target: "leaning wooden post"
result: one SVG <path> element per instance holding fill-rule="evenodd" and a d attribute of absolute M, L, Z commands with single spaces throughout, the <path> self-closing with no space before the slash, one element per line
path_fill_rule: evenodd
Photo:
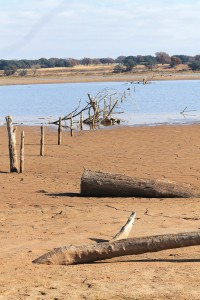
<path fill-rule="evenodd" d="M 20 173 L 23 173 L 24 169 L 24 139 L 25 135 L 23 130 L 21 133 L 21 138 L 20 153 Z"/>
<path fill-rule="evenodd" d="M 73 135 L 73 120 L 72 115 L 71 113 L 70 120 L 70 133 L 72 137 Z"/>
<path fill-rule="evenodd" d="M 41 133 L 40 148 L 40 156 L 44 156 L 44 125 L 42 125 L 41 128 Z"/>
<path fill-rule="evenodd" d="M 58 145 L 61 145 L 62 131 L 62 117 L 59 117 L 59 121 L 58 132 Z"/>
<path fill-rule="evenodd" d="M 109 110 L 110 112 L 112 105 L 112 97 L 110 97 Z"/>
<path fill-rule="evenodd" d="M 80 129 L 83 130 L 83 113 L 81 111 L 80 118 Z"/>
<path fill-rule="evenodd" d="M 91 107 L 89 107 L 88 112 L 89 119 L 90 129 L 91 129 L 92 118 L 91 117 Z"/>
<path fill-rule="evenodd" d="M 17 127 L 13 127 L 12 118 L 11 116 L 7 116 L 6 119 L 7 125 L 8 137 L 9 143 L 9 147 L 10 165 L 10 172 L 18 172 L 18 163 L 17 156 L 16 141 L 16 137 L 15 135 Z"/>
<path fill-rule="evenodd" d="M 107 110 L 106 103 L 106 98 L 104 98 L 104 105 L 103 118 L 104 120 L 106 117 L 106 108 Z"/>

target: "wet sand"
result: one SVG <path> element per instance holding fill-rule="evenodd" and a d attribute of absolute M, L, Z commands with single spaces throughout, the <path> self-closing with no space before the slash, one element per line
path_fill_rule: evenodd
<path fill-rule="evenodd" d="M 106 130 L 76 132 L 72 138 L 68 132 L 63 132 L 62 145 L 57 146 L 57 132 L 49 127 L 45 127 L 45 156 L 40 158 L 40 127 L 18 127 L 17 132 L 18 151 L 21 129 L 25 129 L 25 172 L 21 174 L 9 174 L 9 165 L 7 131 L 5 126 L 0 127 L 0 149 L 1 153 L 0 168 L 0 239 L 1 243 L 0 258 L 0 299 L 12 300 L 37 299 L 102 299 L 199 299 L 200 289 L 200 250 L 199 246 L 118 258 L 91 264 L 71 266 L 49 266 L 32 264 L 32 260 L 54 248 L 69 244 L 77 245 L 95 243 L 99 239 L 111 239 L 126 221 L 133 210 L 138 214 L 130 237 L 193 231 L 200 230 L 200 198 L 185 199 L 109 198 L 80 197 L 80 179 L 84 168 L 144 178 L 166 179 L 199 187 L 200 169 L 200 125 L 190 125 L 188 126 L 125 127 L 117 127 Z"/>

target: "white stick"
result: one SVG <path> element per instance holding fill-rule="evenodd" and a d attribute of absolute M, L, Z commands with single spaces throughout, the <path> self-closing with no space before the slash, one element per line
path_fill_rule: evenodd
<path fill-rule="evenodd" d="M 118 240 L 125 239 L 128 237 L 134 224 L 135 216 L 136 218 L 136 213 L 134 212 L 132 212 L 126 223 L 120 230 L 109 242 L 113 242 Z"/>

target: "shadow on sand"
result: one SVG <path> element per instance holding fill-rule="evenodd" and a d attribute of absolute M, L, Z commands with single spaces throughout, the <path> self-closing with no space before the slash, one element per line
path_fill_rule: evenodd
<path fill-rule="evenodd" d="M 85 197 L 83 196 L 79 193 L 53 193 L 51 194 L 47 194 L 48 196 L 53 197 Z"/>

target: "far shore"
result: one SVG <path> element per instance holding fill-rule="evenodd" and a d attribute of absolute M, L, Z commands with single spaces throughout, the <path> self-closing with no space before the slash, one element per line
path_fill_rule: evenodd
<path fill-rule="evenodd" d="M 54 76 L 34 76 L 20 77 L 16 76 L 4 77 L 0 77 L 0 86 L 13 85 L 20 85 L 43 84 L 51 84 L 72 83 L 76 83 L 99 82 L 137 82 L 141 83 L 144 78 L 146 78 L 147 82 L 155 81 L 172 80 L 200 80 L 200 73 L 189 72 L 185 72 L 180 74 L 179 72 L 171 74 L 157 75 L 152 75 L 152 73 L 141 73 L 137 73 L 119 74 L 103 74 L 99 75 L 93 74 L 68 74 L 65 76 L 57 74 Z"/>

